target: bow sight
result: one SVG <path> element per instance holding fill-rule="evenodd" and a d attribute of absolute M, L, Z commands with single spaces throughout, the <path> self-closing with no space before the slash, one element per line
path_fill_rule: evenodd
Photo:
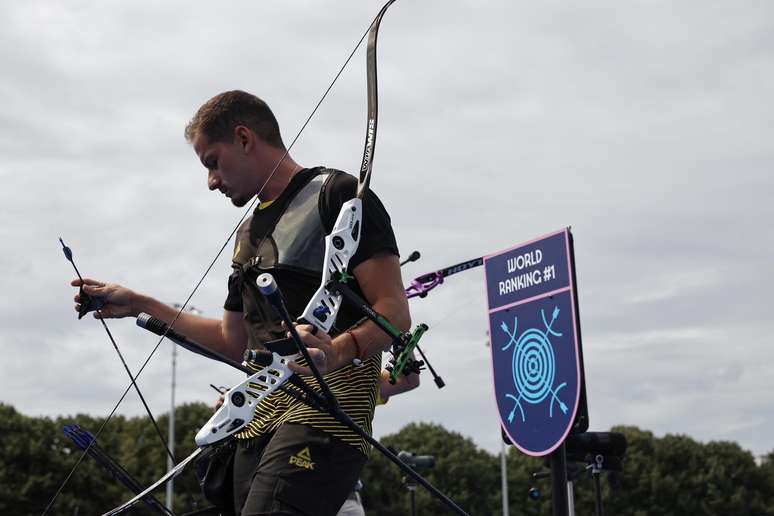
<path fill-rule="evenodd" d="M 340 296 L 362 313 L 392 339 L 391 352 L 392 356 L 386 368 L 390 373 L 389 382 L 394 384 L 400 376 L 410 374 L 418 374 L 426 365 L 430 371 L 438 388 L 442 388 L 445 384 L 442 378 L 436 374 L 418 344 L 420 339 L 429 328 L 426 324 L 420 323 L 411 331 L 402 332 L 394 326 L 382 315 L 346 285 L 347 281 L 353 277 L 345 273 L 336 272 L 332 275 L 333 279 L 324 286 L 326 290 Z M 421 354 L 423 360 L 415 360 L 413 353 L 415 349 Z"/>

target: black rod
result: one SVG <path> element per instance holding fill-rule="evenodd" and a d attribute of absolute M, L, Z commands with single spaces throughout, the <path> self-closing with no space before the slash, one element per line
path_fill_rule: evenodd
<path fill-rule="evenodd" d="M 569 511 L 567 485 L 567 466 L 564 442 L 550 455 L 550 460 L 552 483 L 552 494 L 553 516 L 569 516 Z"/>

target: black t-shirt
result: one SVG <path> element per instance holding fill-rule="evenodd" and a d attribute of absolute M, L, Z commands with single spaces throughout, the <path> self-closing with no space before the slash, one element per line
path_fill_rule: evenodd
<path fill-rule="evenodd" d="M 288 186 L 275 201 L 258 207 L 251 218 L 238 231 L 234 259 L 235 273 L 229 278 L 229 294 L 225 304 L 226 310 L 242 312 L 247 326 L 248 346 L 260 348 L 264 342 L 285 336 L 276 314 L 257 290 L 255 280 L 262 270 L 271 270 L 284 296 L 289 313 L 294 319 L 300 316 L 321 282 L 323 233 L 330 233 L 343 204 L 355 195 L 357 180 L 341 172 L 319 168 L 304 170 L 295 175 Z M 326 413 L 313 408 L 283 392 L 275 392 L 257 405 L 254 418 L 237 438 L 251 438 L 275 431 L 284 424 L 297 423 L 320 429 L 368 454 L 369 443 Z M 324 378 L 345 413 L 370 435 L 381 369 L 381 354 L 377 353 L 365 360 L 361 367 L 346 366 L 326 374 Z M 358 249 L 349 264 L 349 271 L 378 253 L 399 254 L 389 217 L 377 196 L 368 191 L 363 203 L 362 231 Z M 341 329 L 349 328 L 362 318 L 361 313 L 344 301 L 330 334 L 335 337 Z M 313 197 L 308 197 L 306 188 L 321 172 L 330 172 L 317 187 Z M 356 280 L 351 280 L 347 286 L 363 297 Z M 313 377 L 303 377 L 314 390 L 320 389 Z M 280 248 L 289 253 L 281 259 L 277 242 Z M 313 232 L 305 231 L 314 224 Z M 309 255 L 298 250 L 308 249 Z"/>
<path fill-rule="evenodd" d="M 356 252 L 349 262 L 348 270 L 352 271 L 358 265 L 379 253 L 399 254 L 389 215 L 378 197 L 369 190 L 363 202 L 363 227 L 360 242 Z M 288 204 L 311 177 L 322 171 L 318 169 L 305 169 L 297 173 L 279 197 L 267 206 L 260 205 L 255 209 L 250 224 L 250 238 L 256 243 L 269 235 Z M 296 270 L 278 268 L 272 271 L 279 286 L 283 293 L 290 315 L 295 318 L 303 312 L 312 295 L 320 285 L 320 276 Z M 327 234 L 331 232 L 342 205 L 356 195 L 357 179 L 349 174 L 337 173 L 326 184 L 320 195 L 319 211 Z M 243 312 L 243 302 L 239 284 L 239 273 L 235 271 L 229 278 L 228 286 L 229 292 L 223 308 L 229 311 Z M 344 303 L 337 319 L 336 327 L 343 329 L 350 327 L 363 316 L 359 313 Z M 363 295 L 355 281 L 349 285 L 358 295 Z"/>

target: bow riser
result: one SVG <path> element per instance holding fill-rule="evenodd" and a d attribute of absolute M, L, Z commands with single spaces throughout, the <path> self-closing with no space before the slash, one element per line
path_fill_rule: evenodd
<path fill-rule="evenodd" d="M 201 447 L 213 444 L 232 436 L 240 431 L 252 421 L 256 409 L 261 401 L 276 391 L 288 380 L 293 373 L 288 366 L 293 357 L 283 357 L 273 352 L 272 357 L 272 363 L 242 381 L 230 389 L 224 399 L 224 403 L 198 432 L 195 438 L 196 445 Z"/>
<path fill-rule="evenodd" d="M 349 261 L 355 253 L 360 241 L 362 222 L 362 201 L 357 197 L 344 203 L 332 231 L 325 239 L 325 253 L 321 285 L 311 299 L 301 316 L 302 319 L 328 333 L 334 324 L 342 302 L 342 294 L 335 294 L 328 291 L 325 287 L 333 278 L 334 274 L 347 274 Z"/>

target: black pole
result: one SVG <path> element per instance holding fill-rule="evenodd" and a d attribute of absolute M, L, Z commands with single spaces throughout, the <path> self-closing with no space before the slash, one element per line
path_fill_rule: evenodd
<path fill-rule="evenodd" d="M 603 516 L 602 501 L 601 493 L 600 476 L 600 471 L 592 472 L 592 476 L 594 477 L 595 486 L 596 506 L 596 516 Z"/>
<path fill-rule="evenodd" d="M 552 494 L 553 516 L 569 516 L 569 511 L 567 487 L 567 476 L 565 446 L 563 442 L 550 456 L 551 473 L 552 481 Z"/>
<path fill-rule="evenodd" d="M 402 480 L 407 490 L 409 500 L 409 504 L 411 509 L 410 516 L 416 516 L 416 484 L 413 480 L 406 476 L 404 476 Z"/>

